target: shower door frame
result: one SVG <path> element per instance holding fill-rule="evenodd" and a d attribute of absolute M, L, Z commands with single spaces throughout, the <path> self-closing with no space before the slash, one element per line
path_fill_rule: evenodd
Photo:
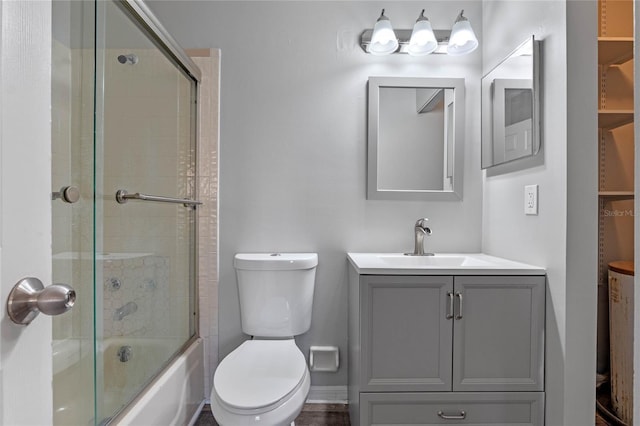
<path fill-rule="evenodd" d="M 189 75 L 194 79 L 198 88 L 201 81 L 201 73 L 199 69 L 183 49 L 168 32 L 145 4 L 139 0 L 113 0 L 118 4 L 122 6 L 131 16 L 135 20 L 146 29 L 149 34 L 155 36 L 155 41 L 159 43 L 166 51 L 173 60 Z"/>

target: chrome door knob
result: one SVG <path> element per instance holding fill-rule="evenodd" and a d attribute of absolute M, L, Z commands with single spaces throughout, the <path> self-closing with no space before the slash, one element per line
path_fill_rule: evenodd
<path fill-rule="evenodd" d="M 10 319 L 16 324 L 27 325 L 33 321 L 37 316 L 41 312 L 48 315 L 58 315 L 66 312 L 74 306 L 76 298 L 76 293 L 74 289 L 68 285 L 64 284 L 54 284 L 45 288 L 39 279 L 31 277 L 27 277 L 22 279 L 14 286 L 9 295 L 7 302 L 7 312 Z"/>

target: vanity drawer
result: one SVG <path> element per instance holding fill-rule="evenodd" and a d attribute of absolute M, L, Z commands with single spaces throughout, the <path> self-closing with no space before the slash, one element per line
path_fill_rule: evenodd
<path fill-rule="evenodd" d="M 360 393 L 360 422 L 361 426 L 376 425 L 416 425 L 471 424 L 475 426 L 515 425 L 522 426 L 542 426 L 544 422 L 544 392 L 524 392 L 502 393 L 487 392 L 477 393 L 458 392 L 454 393 Z"/>

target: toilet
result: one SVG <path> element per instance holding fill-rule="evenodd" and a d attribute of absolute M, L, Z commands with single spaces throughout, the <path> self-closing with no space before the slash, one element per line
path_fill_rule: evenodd
<path fill-rule="evenodd" d="M 221 361 L 215 372 L 210 400 L 213 414 L 217 422 L 223 426 L 261 425 L 270 426 L 290 425 L 301 411 L 310 389 L 310 375 L 304 356 L 295 343 L 294 336 L 302 334 L 309 330 L 311 320 L 315 275 L 318 258 L 317 253 L 283 253 L 261 254 L 235 254 L 234 265 L 237 273 L 242 331 L 253 338 L 244 342 Z"/>

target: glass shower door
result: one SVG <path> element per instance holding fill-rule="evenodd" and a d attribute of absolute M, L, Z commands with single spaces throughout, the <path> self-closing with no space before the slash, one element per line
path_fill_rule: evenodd
<path fill-rule="evenodd" d="M 100 425 L 108 423 L 137 396 L 195 335 L 196 206 L 183 200 L 194 200 L 196 184 L 195 105 L 197 84 L 132 8 L 137 2 L 107 0 L 61 1 L 52 2 L 54 38 L 52 49 L 52 146 L 53 270 L 54 282 L 69 283 L 77 292 L 76 304 L 70 312 L 53 318 L 54 425 Z"/>
<path fill-rule="evenodd" d="M 93 216 L 94 130 L 93 121 L 94 89 L 94 3 L 81 1 L 54 1 L 52 5 L 52 127 L 51 131 L 52 175 L 52 272 L 54 283 L 67 283 L 76 290 L 77 298 L 73 309 L 65 314 L 52 317 L 53 357 L 53 423 L 57 425 L 86 425 L 94 423 L 94 353 Z"/>
<path fill-rule="evenodd" d="M 125 4 L 113 1 L 98 2 L 97 37 L 96 124 L 96 303 L 97 373 L 96 377 L 97 419 L 108 419 L 128 404 L 195 334 L 195 207 L 175 200 L 195 198 L 195 106 L 196 84 L 159 45 L 154 37 L 131 16 Z"/>

